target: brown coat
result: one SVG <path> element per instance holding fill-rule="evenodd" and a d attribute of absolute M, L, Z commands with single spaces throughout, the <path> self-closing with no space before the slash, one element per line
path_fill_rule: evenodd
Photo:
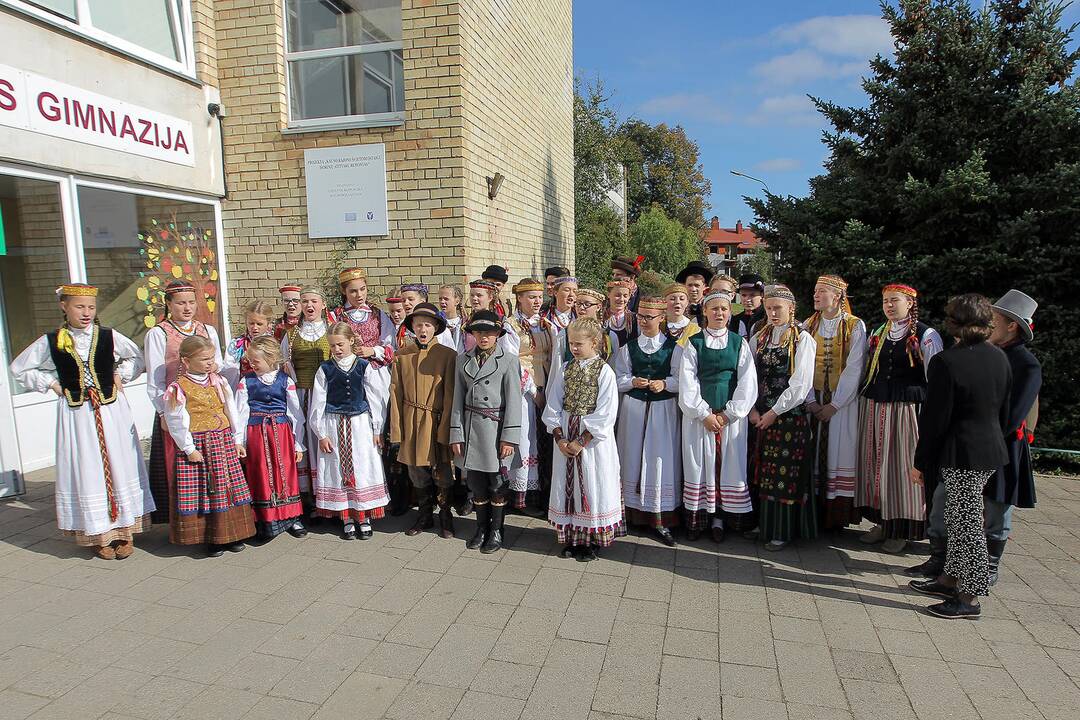
<path fill-rule="evenodd" d="M 452 460 L 449 448 L 450 419 L 454 395 L 457 353 L 452 349 L 434 342 L 425 349 L 420 349 L 416 343 L 408 343 L 407 347 L 395 354 L 391 370 L 390 403 L 390 443 L 401 443 L 397 458 L 403 464 L 422 467 L 430 467 Z"/>

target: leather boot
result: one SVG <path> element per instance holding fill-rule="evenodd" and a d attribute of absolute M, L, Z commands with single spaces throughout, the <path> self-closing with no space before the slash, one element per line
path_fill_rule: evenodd
<path fill-rule="evenodd" d="M 476 517 L 476 531 L 473 537 L 467 542 L 466 547 L 471 550 L 479 549 L 486 541 L 491 508 L 490 504 L 486 502 L 482 504 L 474 504 L 474 508 Z"/>
<path fill-rule="evenodd" d="M 420 495 L 418 516 L 416 521 L 413 526 L 406 530 L 405 534 L 409 536 L 414 536 L 434 526 L 433 512 L 434 508 L 433 499 L 429 488 L 417 489 L 417 494 Z"/>
<path fill-rule="evenodd" d="M 440 527 L 439 536 L 445 539 L 454 539 L 453 513 L 449 502 L 439 503 L 439 517 Z"/>
<path fill-rule="evenodd" d="M 902 570 L 903 574 L 910 577 L 922 577 L 935 578 L 942 574 L 944 569 L 947 551 L 947 537 L 929 537 L 931 549 L 930 557 L 921 564 Z"/>
<path fill-rule="evenodd" d="M 488 525 L 489 528 L 486 539 L 481 548 L 481 553 L 486 554 L 491 554 L 497 552 L 502 546 L 502 534 L 503 522 L 506 505 L 490 505 L 490 519 Z"/>
<path fill-rule="evenodd" d="M 998 579 L 998 574 L 1000 562 L 1006 546 L 1007 540 L 998 540 L 987 538 L 987 546 L 989 562 L 989 586 L 995 585 Z"/>

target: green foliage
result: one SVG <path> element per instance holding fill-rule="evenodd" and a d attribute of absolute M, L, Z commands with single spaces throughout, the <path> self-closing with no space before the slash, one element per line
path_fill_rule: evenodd
<path fill-rule="evenodd" d="M 692 260 L 699 260 L 703 257 L 701 241 L 696 231 L 687 227 L 677 220 L 670 218 L 660 206 L 654 206 L 640 215 L 638 219 L 628 230 L 628 241 L 632 253 L 643 255 L 649 268 L 669 276 L 674 276 Z"/>
<path fill-rule="evenodd" d="M 884 2 L 881 9 L 894 37 L 895 58 L 876 57 L 862 86 L 868 97 L 867 108 L 845 107 L 814 99 L 833 128 L 822 137 L 829 151 L 825 174 L 812 179 L 807 198 L 768 196 L 763 200 L 748 199 L 758 218 L 754 229 L 783 260 L 779 275 L 806 297 L 819 273 L 838 272 L 850 282 L 854 305 L 872 326 L 880 322 L 879 290 L 888 281 L 904 281 L 920 289 L 920 317 L 939 323 L 943 305 L 954 294 L 976 290 L 994 299 L 1013 286 L 1031 294 L 1040 302 L 1033 348 L 1045 367 L 1039 445 L 1080 448 L 1074 428 L 1080 393 L 1074 380 L 1076 360 L 1080 355 L 1080 304 L 1080 114 L 1080 93 L 1075 76 L 1078 51 L 1070 50 L 1074 28 L 1062 27 L 1063 3 L 1052 0 L 995 0 L 984 11 L 965 0 L 901 0 L 896 8 Z"/>
<path fill-rule="evenodd" d="M 660 206 L 668 215 L 690 228 L 699 228 L 707 208 L 705 199 L 711 191 L 711 184 L 704 174 L 697 143 L 687 137 L 681 126 L 672 128 L 663 123 L 653 126 L 639 120 L 629 120 L 620 126 L 618 134 L 621 145 L 621 158 L 626 170 L 628 219 L 632 224 L 655 205 Z"/>
<path fill-rule="evenodd" d="M 740 273 L 755 273 L 761 276 L 766 284 L 774 283 L 775 279 L 775 267 L 776 263 L 775 256 L 766 248 L 759 246 L 751 251 L 740 268 Z"/>
<path fill-rule="evenodd" d="M 674 277 L 669 274 L 657 272 L 653 270 L 647 270 L 638 278 L 637 283 L 641 297 L 661 297 L 663 290 L 674 282 Z"/>
<path fill-rule="evenodd" d="M 583 211 L 576 211 L 575 221 L 576 231 L 576 274 L 582 287 L 601 289 L 611 278 L 610 262 L 616 256 L 625 253 L 625 240 L 622 230 L 620 216 L 606 204 L 587 206 Z"/>

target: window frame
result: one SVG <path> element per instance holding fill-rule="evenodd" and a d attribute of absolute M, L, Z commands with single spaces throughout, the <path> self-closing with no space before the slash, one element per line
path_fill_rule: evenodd
<path fill-rule="evenodd" d="M 169 0 L 168 7 L 170 19 L 180 31 L 180 37 L 175 39 L 181 59 L 177 60 L 156 53 L 142 46 L 93 26 L 88 0 L 76 0 L 76 19 L 72 20 L 25 0 L 0 0 L 0 6 L 37 19 L 71 33 L 112 49 L 155 67 L 191 80 L 196 79 L 196 69 L 191 8 L 191 0 Z"/>
<path fill-rule="evenodd" d="M 281 0 L 283 21 L 285 93 L 287 100 L 287 126 L 282 132 L 287 135 L 307 132 L 404 125 L 406 118 L 405 109 L 383 113 L 368 113 L 310 118 L 295 118 L 293 114 L 291 65 L 295 62 L 307 60 L 338 58 L 381 52 L 404 51 L 404 41 L 388 41 L 293 52 L 289 52 L 289 0 Z M 404 86 L 404 57 L 402 57 L 402 83 Z"/>

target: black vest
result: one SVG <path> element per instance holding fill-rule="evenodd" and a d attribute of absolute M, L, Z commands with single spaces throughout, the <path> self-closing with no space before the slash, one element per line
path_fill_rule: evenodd
<path fill-rule="evenodd" d="M 90 365 L 89 369 L 95 385 L 98 389 L 102 404 L 109 404 L 115 401 L 117 396 L 114 379 L 115 367 L 113 335 L 110 328 L 95 326 L 89 357 Z M 57 372 L 58 378 L 68 404 L 72 407 L 81 407 L 87 400 L 85 376 L 81 369 L 82 361 L 59 349 L 58 344 L 58 330 L 46 334 L 51 357 Z"/>
<path fill-rule="evenodd" d="M 364 384 L 364 376 L 369 362 L 358 357 L 349 372 L 343 371 L 334 360 L 325 361 L 321 366 L 327 381 L 326 413 L 350 416 L 361 415 L 369 411 Z"/>
<path fill-rule="evenodd" d="M 889 340 L 887 334 L 879 340 L 885 344 L 881 349 L 876 376 L 871 383 L 862 392 L 864 397 L 880 402 L 892 402 L 925 403 L 927 383 L 924 366 L 919 353 L 913 353 L 914 364 L 908 352 L 906 336 L 898 341 Z M 916 337 L 920 344 L 929 326 L 919 321 L 916 327 Z M 873 357 L 873 350 L 866 353 L 868 369 Z"/>

